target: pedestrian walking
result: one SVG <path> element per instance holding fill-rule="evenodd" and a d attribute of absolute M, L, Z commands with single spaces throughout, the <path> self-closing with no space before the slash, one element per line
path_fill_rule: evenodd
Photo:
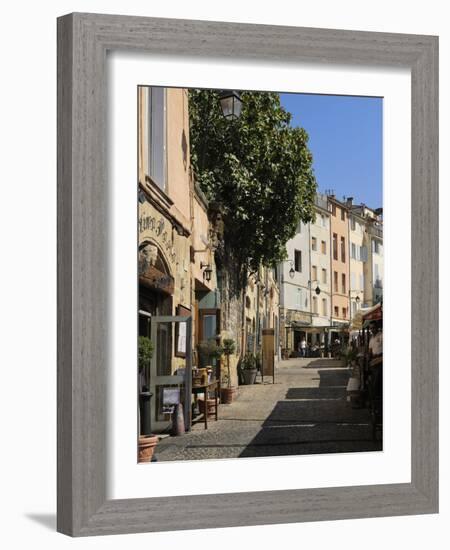
<path fill-rule="evenodd" d="M 303 337 L 300 343 L 300 347 L 301 355 L 302 357 L 306 357 L 306 349 L 307 345 L 305 337 Z"/>

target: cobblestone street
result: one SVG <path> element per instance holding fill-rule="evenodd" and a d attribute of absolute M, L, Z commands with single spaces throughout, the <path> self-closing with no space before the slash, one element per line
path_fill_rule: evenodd
<path fill-rule="evenodd" d="M 194 425 L 191 432 L 179 437 L 167 437 L 161 440 L 154 454 L 158 461 L 251 457 L 381 450 L 381 441 L 372 442 L 368 411 L 364 409 L 353 409 L 346 398 L 346 388 L 349 372 L 339 361 L 328 359 L 292 359 L 278 362 L 274 385 L 271 378 L 265 379 L 263 384 L 259 376 L 255 385 L 239 387 L 239 395 L 232 405 L 219 405 L 219 420 L 210 419 L 207 431 L 201 422 Z"/>

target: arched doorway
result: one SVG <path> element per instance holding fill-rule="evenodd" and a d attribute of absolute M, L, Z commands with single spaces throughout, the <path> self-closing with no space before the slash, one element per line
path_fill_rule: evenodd
<path fill-rule="evenodd" d="M 149 412 L 151 431 L 158 432 L 170 429 L 174 410 L 173 398 L 184 404 L 185 428 L 190 429 L 191 353 L 191 317 L 173 316 L 174 280 L 167 261 L 158 245 L 151 241 L 145 241 L 139 245 L 138 264 L 139 288 L 139 336 L 149 337 L 153 345 L 153 354 L 149 371 L 145 376 L 140 378 L 140 392 L 149 396 L 151 400 Z M 180 342 L 180 335 L 184 336 L 184 368 L 174 363 L 174 339 Z M 145 426 L 141 422 L 141 430 Z"/>
<path fill-rule="evenodd" d="M 138 263 L 139 283 L 139 309 L 146 312 L 150 315 L 172 315 L 172 298 L 174 291 L 174 280 L 169 267 L 159 247 L 154 243 L 150 241 L 144 241 L 139 247 Z"/>

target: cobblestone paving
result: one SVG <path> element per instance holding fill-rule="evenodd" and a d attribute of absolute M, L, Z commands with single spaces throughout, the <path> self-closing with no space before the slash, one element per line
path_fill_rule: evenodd
<path fill-rule="evenodd" d="M 160 441 L 155 453 L 158 461 L 272 456 L 381 450 L 381 441 L 373 442 L 367 409 L 353 409 L 346 398 L 346 388 L 349 372 L 340 362 L 328 359 L 292 359 L 279 362 L 275 374 L 275 385 L 270 377 L 263 382 L 258 377 L 256 385 L 239 387 L 239 396 L 231 405 L 219 405 L 219 420 L 209 419 L 207 431 L 202 423 L 195 424 L 191 432 L 179 437 L 167 437 Z"/>

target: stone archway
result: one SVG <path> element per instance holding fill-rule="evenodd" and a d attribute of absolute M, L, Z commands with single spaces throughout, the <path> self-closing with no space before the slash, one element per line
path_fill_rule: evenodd
<path fill-rule="evenodd" d="M 138 267 L 139 279 L 139 283 L 151 290 L 160 293 L 171 295 L 174 293 L 174 279 L 172 275 L 168 264 L 161 250 L 158 245 L 151 241 L 145 241 L 139 247 Z"/>

